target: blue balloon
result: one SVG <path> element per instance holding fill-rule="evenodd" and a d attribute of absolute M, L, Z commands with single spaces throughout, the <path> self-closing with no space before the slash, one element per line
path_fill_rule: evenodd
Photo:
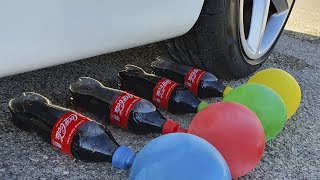
<path fill-rule="evenodd" d="M 215 147 L 200 137 L 194 135 L 183 133 L 173 133 L 171 134 L 164 135 L 153 140 L 145 146 L 139 153 L 133 163 L 133 164 L 130 176 L 130 180 L 197 180 L 195 179 L 204 180 L 211 180 L 215 179 L 220 180 L 231 180 L 231 175 L 229 169 L 224 159 Z"/>

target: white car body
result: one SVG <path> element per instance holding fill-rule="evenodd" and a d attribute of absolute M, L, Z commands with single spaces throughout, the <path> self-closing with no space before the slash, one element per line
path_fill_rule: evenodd
<path fill-rule="evenodd" d="M 167 39 L 181 35 L 185 33 L 194 25 L 201 11 L 204 0 L 95 0 L 91 1 L 85 0 L 0 0 L 0 77 L 73 61 L 102 54 L 134 47 Z"/>

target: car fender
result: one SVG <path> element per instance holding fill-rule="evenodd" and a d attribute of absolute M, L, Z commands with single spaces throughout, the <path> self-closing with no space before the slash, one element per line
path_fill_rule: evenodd
<path fill-rule="evenodd" d="M 0 77 L 73 61 L 102 54 L 139 46 L 175 37 L 186 33 L 194 24 L 197 20 L 203 5 L 203 0 L 96 0 L 92 1 L 84 0 L 30 0 L 26 1 L 14 0 L 5 0 L 0 2 Z"/>

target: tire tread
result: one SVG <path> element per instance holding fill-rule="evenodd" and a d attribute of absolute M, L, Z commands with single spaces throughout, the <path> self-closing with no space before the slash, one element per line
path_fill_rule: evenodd
<path fill-rule="evenodd" d="M 177 62 L 200 68 L 214 73 L 221 77 L 221 76 L 226 77 L 230 71 L 226 68 L 226 64 L 223 57 L 224 51 L 223 45 L 224 33 L 224 0 L 213 1 L 207 0 L 204 5 L 198 20 L 192 29 L 184 35 L 176 38 L 164 41 L 165 42 L 167 54 L 170 54 L 172 59 Z"/>

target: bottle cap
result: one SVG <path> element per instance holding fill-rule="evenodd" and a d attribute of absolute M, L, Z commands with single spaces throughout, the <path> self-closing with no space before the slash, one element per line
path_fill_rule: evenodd
<path fill-rule="evenodd" d="M 223 93 L 223 97 L 224 97 L 230 92 L 234 89 L 233 88 L 229 86 L 228 86 L 224 89 Z"/>
<path fill-rule="evenodd" d="M 169 119 L 169 120 L 166 121 L 163 125 L 162 130 L 162 134 L 166 134 L 178 132 L 187 133 L 187 130 L 182 128 L 181 128 L 180 124 L 174 121 Z"/>
<path fill-rule="evenodd" d="M 126 170 L 130 169 L 136 156 L 134 152 L 129 148 L 125 146 L 121 146 L 117 148 L 112 157 L 112 165 L 117 168 L 119 169 Z"/>
<path fill-rule="evenodd" d="M 208 103 L 204 101 L 201 101 L 197 108 L 197 112 L 199 112 L 208 106 Z"/>

